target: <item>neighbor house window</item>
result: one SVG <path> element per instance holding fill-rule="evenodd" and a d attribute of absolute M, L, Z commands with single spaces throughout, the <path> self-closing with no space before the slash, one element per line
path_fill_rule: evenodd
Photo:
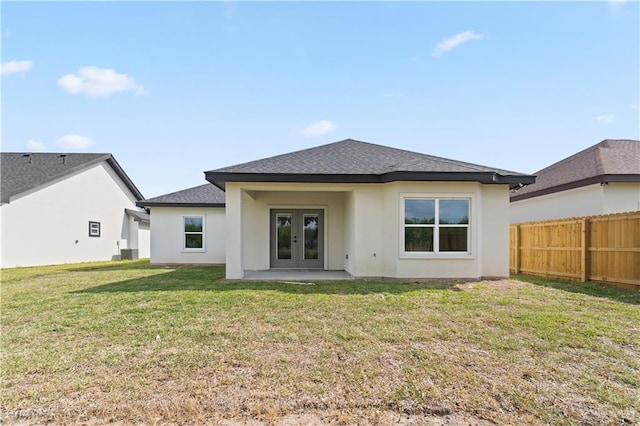
<path fill-rule="evenodd" d="M 470 235 L 469 231 L 470 199 L 442 198 L 403 198 L 404 219 L 403 228 L 403 252 L 408 253 L 469 253 L 469 245 Z"/>
<path fill-rule="evenodd" d="M 200 251 L 204 250 L 204 216 L 185 216 L 183 219 L 183 232 L 184 230 L 183 240 L 184 250 L 190 250 Z"/>
<path fill-rule="evenodd" d="M 100 222 L 90 221 L 89 222 L 89 237 L 100 237 L 101 235 L 101 226 Z"/>

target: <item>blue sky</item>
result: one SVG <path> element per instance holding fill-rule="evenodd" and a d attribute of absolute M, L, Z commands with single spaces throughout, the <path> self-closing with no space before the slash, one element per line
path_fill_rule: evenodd
<path fill-rule="evenodd" d="M 2 3 L 2 151 L 112 152 L 145 196 L 151 197 L 204 183 L 203 171 L 350 138 L 516 171 L 531 173 L 606 138 L 639 138 L 639 2 L 617 0 L 597 2 L 347 2 L 128 2 Z"/>

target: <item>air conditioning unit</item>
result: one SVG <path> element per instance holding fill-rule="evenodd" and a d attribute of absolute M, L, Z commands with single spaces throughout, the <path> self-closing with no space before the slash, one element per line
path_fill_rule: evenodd
<path fill-rule="evenodd" d="M 120 253 L 121 255 L 121 260 L 135 260 L 139 259 L 139 256 L 138 249 L 121 249 Z"/>

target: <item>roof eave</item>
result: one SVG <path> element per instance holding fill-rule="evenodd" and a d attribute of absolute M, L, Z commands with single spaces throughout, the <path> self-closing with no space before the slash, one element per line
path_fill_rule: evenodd
<path fill-rule="evenodd" d="M 147 208 L 160 207 L 212 207 L 214 208 L 225 207 L 225 203 L 209 203 L 187 202 L 147 202 L 143 200 L 135 203 L 139 207 Z"/>
<path fill-rule="evenodd" d="M 626 182 L 631 183 L 636 182 L 640 182 L 640 174 L 602 174 L 585 179 L 554 186 L 522 194 L 516 193 L 510 197 L 510 201 L 519 201 L 550 194 L 583 187 L 596 184 L 606 184 L 610 182 L 618 182 L 622 183 Z"/>
<path fill-rule="evenodd" d="M 397 181 L 472 181 L 487 184 L 508 184 L 513 187 L 535 183 L 535 176 L 525 175 L 503 175 L 493 172 L 417 172 L 397 171 L 381 174 L 306 174 L 284 173 L 249 173 L 215 172 L 205 172 L 206 180 L 223 190 L 227 181 L 238 182 L 289 182 L 312 183 L 385 183 Z"/>
<path fill-rule="evenodd" d="M 106 160 L 112 168 L 124 183 L 138 201 L 144 200 L 144 196 L 142 194 L 132 181 L 124 171 L 123 169 L 115 159 L 113 155 L 109 155 Z"/>

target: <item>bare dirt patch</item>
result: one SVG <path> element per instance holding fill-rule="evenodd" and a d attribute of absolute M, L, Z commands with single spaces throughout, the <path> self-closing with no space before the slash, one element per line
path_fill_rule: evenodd
<path fill-rule="evenodd" d="M 492 426 L 496 423 L 461 414 L 452 414 L 444 416 L 432 416 L 406 415 L 387 411 L 385 412 L 376 412 L 369 416 L 356 416 L 333 412 L 321 412 L 297 414 L 287 414 L 281 417 L 274 417 L 267 420 L 247 417 L 221 418 L 214 416 L 210 418 L 200 418 L 196 424 L 216 426 L 322 426 L 351 425 L 355 424 L 362 425 L 431 426 Z M 104 418 L 94 418 L 87 420 L 80 420 L 68 423 L 83 426 L 99 426 L 107 424 L 111 426 L 129 426 L 131 422 L 115 421 L 110 421 Z M 185 424 L 180 422 L 165 421 L 159 417 L 147 422 L 139 422 L 138 425 L 177 426 Z M 8 426 L 32 426 L 40 424 L 27 421 L 9 420 L 2 423 Z"/>
<path fill-rule="evenodd" d="M 520 281 L 515 280 L 503 279 L 497 280 L 485 280 L 477 282 L 468 282 L 460 284 L 457 287 L 461 289 L 468 290 L 476 289 L 477 290 L 491 290 L 495 291 L 516 289 L 528 286 L 531 286 L 531 284 Z"/>

